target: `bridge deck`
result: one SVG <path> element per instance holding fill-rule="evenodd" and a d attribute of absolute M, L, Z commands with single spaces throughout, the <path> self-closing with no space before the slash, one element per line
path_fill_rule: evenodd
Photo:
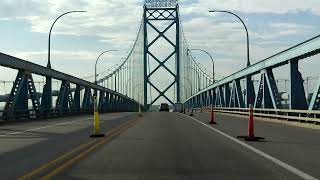
<path fill-rule="evenodd" d="M 1 137 L 0 145 L 1 153 L 1 164 L 7 165 L 0 168 L 1 176 L 7 179 L 11 179 L 26 173 L 35 177 L 54 177 L 54 179 L 214 179 L 300 179 L 299 175 L 310 175 L 320 178 L 319 170 L 320 164 L 318 160 L 320 149 L 318 141 L 320 130 L 303 128 L 283 124 L 261 121 L 255 121 L 256 135 L 265 137 L 266 141 L 246 143 L 248 147 L 226 136 L 234 137 L 245 134 L 247 127 L 247 118 L 217 114 L 218 125 L 208 126 L 209 115 L 205 113 L 196 113 L 194 119 L 181 114 L 173 113 L 147 113 L 141 118 L 129 113 L 129 114 L 102 115 L 103 125 L 103 131 L 108 131 L 106 138 L 95 140 L 89 140 L 87 136 L 90 132 L 88 121 L 83 121 L 89 118 L 77 118 L 69 124 L 64 124 L 67 119 L 57 120 L 60 125 L 21 134 L 8 135 Z M 23 123 L 22 126 L 12 126 L 2 127 L 2 134 L 12 131 L 22 131 L 28 125 L 33 126 L 33 123 Z M 265 153 L 280 161 L 286 163 L 286 168 L 281 167 L 279 162 L 273 163 L 274 159 L 267 159 L 260 153 Z M 75 147 L 92 141 L 92 144 L 76 151 Z M 53 163 L 48 161 L 58 157 L 62 159 Z M 252 152 L 252 147 L 257 149 L 259 153 Z M 71 151 L 75 151 L 75 154 L 67 154 Z M 223 136 L 220 132 L 227 134 Z M 103 120 L 108 117 L 107 121 Z"/>
<path fill-rule="evenodd" d="M 42 165 L 75 148 L 76 147 L 92 141 L 89 137 L 89 135 L 92 131 L 92 116 L 87 116 L 69 117 L 39 121 L 19 123 L 0 125 L 0 179 L 16 179 L 20 176 Z M 129 120 L 132 116 L 132 113 L 116 113 L 112 114 L 101 115 L 102 131 L 104 132 L 117 127 Z"/>
<path fill-rule="evenodd" d="M 61 173 L 58 179 L 63 179 L 78 178 L 82 177 L 90 179 L 162 179 L 210 179 L 214 178 L 225 179 L 235 178 L 238 179 L 261 179 L 261 177 L 268 179 L 297 179 L 297 177 L 288 171 L 232 141 L 218 134 L 202 124 L 182 115 L 173 113 L 147 113 L 145 118 L 114 141 L 100 149 L 94 154 L 75 166 Z M 259 130 L 257 135 L 267 137 L 266 142 L 256 143 L 249 144 L 303 171 L 320 177 L 316 167 L 320 167 L 320 162 L 314 160 L 318 155 L 320 148 L 319 144 L 315 143 L 320 134 L 318 130 L 303 129 L 286 125 L 263 122 L 257 122 L 256 126 Z M 219 122 L 218 129 L 234 137 L 245 133 L 246 129 L 246 121 L 229 116 L 218 116 Z M 208 114 L 199 114 L 195 117 L 203 122 L 207 124 Z"/>

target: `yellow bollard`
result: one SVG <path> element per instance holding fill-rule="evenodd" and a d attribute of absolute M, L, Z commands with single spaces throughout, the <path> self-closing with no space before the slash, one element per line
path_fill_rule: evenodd
<path fill-rule="evenodd" d="M 99 116 L 98 112 L 94 112 L 94 134 L 100 134 L 100 123 Z"/>
<path fill-rule="evenodd" d="M 141 110 L 141 106 L 139 104 L 139 111 L 138 116 L 142 117 L 143 115 Z"/>
<path fill-rule="evenodd" d="M 100 122 L 98 109 L 97 100 L 97 96 L 94 96 L 93 101 L 94 99 L 94 131 L 92 135 L 89 136 L 92 137 L 104 137 L 105 135 L 100 133 Z"/>

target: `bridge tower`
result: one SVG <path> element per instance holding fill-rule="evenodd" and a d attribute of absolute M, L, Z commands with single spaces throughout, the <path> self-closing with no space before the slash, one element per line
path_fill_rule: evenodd
<path fill-rule="evenodd" d="M 175 102 L 180 102 L 180 44 L 180 29 L 179 8 L 178 4 L 176 0 L 146 0 L 144 8 L 143 24 L 144 32 L 144 104 L 147 109 L 157 101 L 161 97 L 163 97 L 172 104 Z M 174 77 L 174 81 L 167 87 L 162 92 L 152 81 L 151 83 L 150 77 L 161 68 L 162 67 L 169 73 Z M 162 59 L 150 51 L 151 46 L 155 47 L 160 38 L 164 38 L 169 45 L 173 46 L 174 51 L 170 52 L 165 52 L 168 53 L 166 58 Z M 155 89 L 159 94 L 149 105 L 148 103 L 148 87 L 149 85 Z M 169 99 L 165 93 L 169 91 L 175 84 L 176 88 L 175 90 L 176 94 L 176 99 Z M 175 72 L 169 69 L 166 63 L 171 57 L 175 57 Z M 169 22 L 165 29 L 162 30 L 153 24 L 158 21 L 165 22 Z M 150 66 L 148 62 L 149 57 L 155 60 L 158 65 L 156 68 L 152 69 L 148 72 Z M 150 40 L 148 37 L 149 32 L 152 28 L 157 34 L 156 38 Z M 171 29 L 175 32 L 176 36 L 174 40 L 169 38 L 166 34 Z"/>

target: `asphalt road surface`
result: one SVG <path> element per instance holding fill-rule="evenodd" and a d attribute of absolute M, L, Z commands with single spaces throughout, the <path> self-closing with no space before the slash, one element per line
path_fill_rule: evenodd
<path fill-rule="evenodd" d="M 68 117 L 62 118 L 29 122 L 17 123 L 0 125 L 0 179 L 5 180 L 16 179 L 49 162 L 65 153 L 75 149 L 77 147 L 86 143 L 97 141 L 88 137 L 93 132 L 93 115 L 88 116 Z M 130 120 L 137 117 L 136 113 L 115 113 L 109 114 L 101 115 L 101 132 L 108 132 L 112 129 L 116 128 Z M 43 169 L 40 174 L 45 173 L 49 169 Z M 57 161 L 55 165 L 59 165 L 61 162 Z M 78 148 L 75 154 L 82 149 Z"/>
<path fill-rule="evenodd" d="M 163 179 L 179 179 L 183 180 L 190 179 L 272 179 L 315 179 L 320 177 L 319 169 L 320 165 L 320 145 L 319 141 L 320 131 L 296 127 L 275 123 L 255 121 L 256 135 L 266 137 L 263 142 L 244 142 L 233 137 L 246 134 L 247 124 L 246 118 L 223 115 L 217 115 L 218 125 L 208 125 L 209 113 L 198 113 L 192 118 L 185 115 L 176 113 L 157 112 L 155 113 L 147 113 L 131 127 L 117 136 L 117 138 L 107 142 L 85 156 L 64 164 L 47 174 L 43 177 L 57 179 L 110 179 L 114 180 Z"/>
<path fill-rule="evenodd" d="M 261 121 L 255 121 L 255 135 L 266 138 L 259 142 L 246 142 L 235 137 L 245 135 L 247 130 L 247 117 L 220 114 L 216 114 L 217 125 L 208 124 L 210 117 L 208 113 L 197 113 L 192 117 L 183 114 L 166 112 L 150 112 L 141 117 L 136 113 L 118 113 L 101 115 L 101 130 L 106 137 L 93 139 L 88 137 L 92 132 L 92 116 L 69 117 L 50 120 L 28 122 L 0 125 L 0 179 L 64 179 L 68 180 L 77 179 L 109 179 L 113 180 L 168 179 L 194 180 L 217 179 L 315 179 L 320 178 L 320 140 L 320 130 L 303 128 L 280 123 Z"/>

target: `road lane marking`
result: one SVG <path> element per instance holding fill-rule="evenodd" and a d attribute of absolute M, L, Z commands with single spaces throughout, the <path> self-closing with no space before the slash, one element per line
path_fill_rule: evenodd
<path fill-rule="evenodd" d="M 34 131 L 37 130 L 49 128 L 54 127 L 61 125 L 72 124 L 72 123 L 86 120 L 93 120 L 93 118 L 84 118 L 86 119 L 80 118 L 82 119 L 78 118 L 77 119 L 79 120 L 75 120 L 61 123 L 50 125 L 40 127 L 26 130 L 14 132 L 0 135 L 0 137 L 4 137 L 12 135 L 21 134 L 28 132 Z M 120 118 L 116 116 L 117 117 L 112 117 L 115 118 Z M 101 120 L 101 122 L 104 122 L 104 120 Z M 88 126 L 90 126 L 89 124 Z"/>
<path fill-rule="evenodd" d="M 184 114 L 181 114 L 195 121 L 208 128 L 225 137 L 239 144 L 257 154 L 271 161 L 281 167 L 298 176 L 304 179 L 312 180 L 316 180 L 318 179 L 314 177 L 292 166 L 280 160 L 253 147 L 223 132 L 208 125 L 204 123 L 199 120 Z"/>
<path fill-rule="evenodd" d="M 39 173 L 47 168 L 48 168 L 58 162 L 61 161 L 79 150 L 91 145 L 92 144 L 93 144 L 98 140 L 93 140 L 89 142 L 81 145 L 62 155 L 55 159 L 48 162 L 36 169 L 31 171 L 31 172 L 24 175 L 17 179 L 22 180 L 28 179 L 32 177 L 38 173 Z"/>
<path fill-rule="evenodd" d="M 75 163 L 83 158 L 90 153 L 95 150 L 102 145 L 111 141 L 115 136 L 119 135 L 132 126 L 139 120 L 137 119 L 133 121 L 132 121 L 128 124 L 125 126 L 120 128 L 115 132 L 112 134 L 110 134 L 106 137 L 92 146 L 87 149 L 71 159 L 65 162 L 52 171 L 46 175 L 38 179 L 42 180 L 46 180 L 50 179 L 58 174 Z"/>
<path fill-rule="evenodd" d="M 55 159 L 48 162 L 35 169 L 28 173 L 24 175 L 17 179 L 22 180 L 29 179 L 46 169 L 49 168 L 59 162 L 62 161 L 70 156 L 75 153 L 81 150 L 81 149 L 85 149 L 85 148 L 95 144 L 96 143 L 98 143 L 98 139 L 95 139 L 91 141 L 84 144 L 82 144 L 65 153 L 61 155 Z M 132 120 L 120 125 L 120 126 L 110 130 L 106 135 L 109 136 L 113 134 L 117 131 L 129 125 L 135 121 L 133 120 Z"/>
<path fill-rule="evenodd" d="M 26 130 L 14 132 L 6 134 L 4 134 L 0 135 L 0 137 L 5 137 L 11 135 L 22 134 L 28 132 L 34 131 L 36 130 L 49 128 L 61 125 L 70 124 L 74 123 L 75 122 L 87 120 L 89 119 L 82 119 L 80 120 L 69 121 L 67 122 L 61 123 L 50 125 L 40 127 Z"/>

